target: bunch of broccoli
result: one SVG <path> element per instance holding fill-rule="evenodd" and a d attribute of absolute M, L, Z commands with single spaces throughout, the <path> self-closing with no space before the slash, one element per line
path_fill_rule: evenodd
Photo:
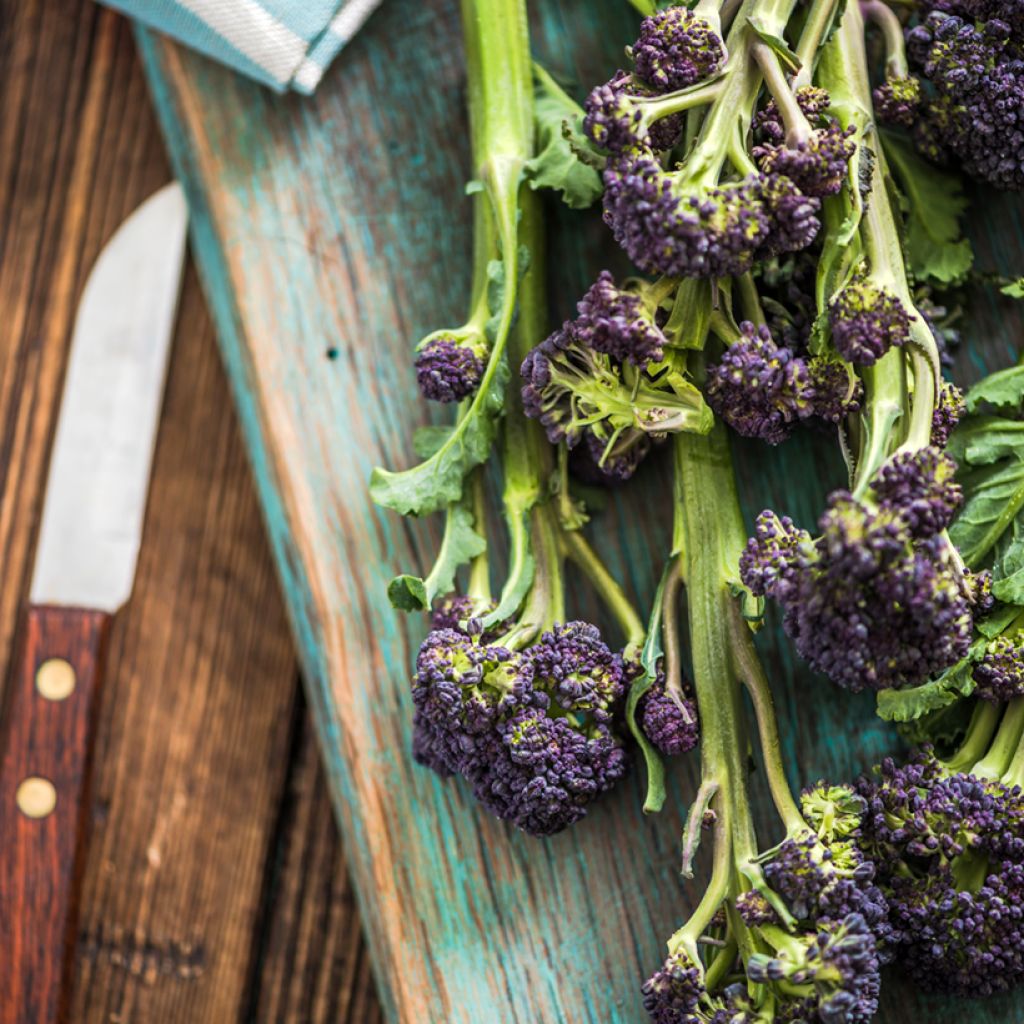
<path fill-rule="evenodd" d="M 974 254 L 959 225 L 966 204 L 948 164 L 1000 189 L 1024 186 L 1024 4 L 1019 0 L 922 0 L 892 8 L 881 0 L 700 0 L 686 5 L 630 0 L 644 15 L 623 67 L 578 105 L 529 55 L 523 0 L 463 0 L 475 181 L 474 278 L 466 323 L 428 335 L 415 350 L 415 375 L 424 398 L 456 407 L 453 426 L 425 428 L 415 445 L 424 462 L 404 472 L 374 471 L 375 500 L 407 516 L 443 511 L 447 520 L 436 565 L 423 576 L 397 576 L 388 592 L 397 608 L 433 612 L 412 676 L 413 756 L 438 774 L 463 778 L 485 809 L 533 835 L 548 836 L 578 821 L 626 772 L 636 746 L 647 769 L 646 811 L 663 807 L 665 758 L 700 747 L 701 779 L 683 833 L 683 876 L 690 877 L 699 846 L 711 845 L 711 878 L 693 913 L 669 940 L 665 961 L 643 985 L 643 1003 L 655 1024 L 860 1024 L 876 1016 L 883 965 L 896 960 L 926 986 L 972 996 L 1009 988 L 1024 978 L 1024 393 L 1024 368 L 997 373 L 965 394 L 942 376 L 959 337 L 942 295 L 969 278 Z M 879 713 L 924 743 L 905 765 L 888 761 L 855 782 L 819 782 L 795 797 L 785 775 L 770 682 L 753 644 L 768 599 L 781 608 L 783 628 L 811 668 L 849 691 L 875 691 Z M 577 483 L 624 486 L 659 447 L 674 464 L 672 547 L 646 624 L 584 536 L 589 514 Z M 778 510 L 762 511 L 749 536 L 737 500 L 729 434 L 777 446 L 801 428 L 831 433 L 848 469 L 811 531 Z M 601 272 L 556 331 L 545 330 L 542 221 L 535 192 L 547 188 L 574 209 L 601 203 L 604 221 L 638 276 Z M 619 633 L 619 641 L 566 613 L 565 572 L 570 566 L 589 581 Z M 756 837 L 748 784 L 750 752 L 761 760 L 780 828 L 766 843 Z M 487 509 L 497 469 L 509 557 L 499 566 Z"/>

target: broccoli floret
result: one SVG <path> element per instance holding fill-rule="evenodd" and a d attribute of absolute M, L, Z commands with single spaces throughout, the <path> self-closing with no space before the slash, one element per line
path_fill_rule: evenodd
<path fill-rule="evenodd" d="M 921 81 L 913 76 L 890 75 L 872 92 L 875 114 L 878 120 L 887 124 L 908 128 L 913 128 L 922 103 Z"/>
<path fill-rule="evenodd" d="M 705 2 L 701 7 L 707 9 L 715 24 L 701 16 L 702 10 L 695 11 L 683 6 L 669 7 L 645 18 L 641 24 L 639 37 L 628 52 L 634 63 L 637 75 L 644 83 L 663 92 L 682 89 L 708 78 L 718 71 L 725 59 L 725 49 L 719 33 L 717 5 Z"/>
<path fill-rule="evenodd" d="M 575 322 L 575 334 L 580 342 L 619 361 L 642 367 L 662 361 L 667 340 L 657 323 L 657 311 L 646 306 L 641 295 L 618 287 L 609 271 L 602 271 L 597 280 L 584 295 L 577 305 L 578 316 Z"/>
<path fill-rule="evenodd" d="M 1021 153 L 1024 136 L 1024 67 L 1022 63 L 1024 32 L 1019 22 L 1019 11 L 1004 12 L 1002 4 L 924 4 L 924 9 L 936 8 L 906 34 L 909 55 L 931 90 L 917 134 L 919 144 L 933 159 L 953 155 L 970 174 L 997 187 L 1012 190 L 1024 189 L 1024 158 Z M 964 16 L 945 12 L 954 8 Z"/>
<path fill-rule="evenodd" d="M 889 903 L 891 918 L 900 935 L 899 960 L 914 979 L 930 990 L 977 997 L 1012 987 L 1024 979 L 1024 813 L 1014 750 L 1020 736 L 1019 709 L 1006 714 L 985 757 L 967 771 L 955 770 L 926 749 L 906 765 L 886 759 L 870 778 L 861 779 L 860 790 L 869 803 L 860 842 L 877 864 L 879 881 Z"/>
<path fill-rule="evenodd" d="M 767 327 L 746 322 L 740 325 L 741 337 L 727 348 L 718 363 L 709 367 L 706 388 L 708 402 L 714 412 L 742 436 L 755 437 L 775 445 L 786 439 L 799 421 L 813 414 L 815 392 L 807 362 L 795 356 L 789 349 L 776 345 Z"/>
<path fill-rule="evenodd" d="M 904 346 L 910 339 L 910 325 L 915 318 L 892 291 L 872 281 L 867 275 L 860 274 L 848 283 L 830 303 L 828 313 L 832 339 L 837 350 L 844 359 L 859 366 L 871 366 L 894 346 Z"/>
<path fill-rule="evenodd" d="M 418 386 L 424 398 L 443 403 L 457 402 L 473 394 L 479 386 L 484 370 L 484 360 L 481 356 L 481 350 L 486 355 L 486 347 L 466 340 L 453 332 L 446 332 L 429 337 L 416 352 L 415 365 Z"/>
<path fill-rule="evenodd" d="M 641 730 L 662 755 L 674 756 L 687 752 L 696 746 L 699 739 L 698 711 L 695 702 L 688 692 L 679 699 L 666 691 L 664 675 L 659 673 L 655 683 L 638 701 L 637 715 Z"/>
<path fill-rule="evenodd" d="M 940 386 L 940 394 L 933 413 L 931 436 L 934 444 L 939 447 L 945 447 L 953 431 L 966 411 L 966 407 L 962 391 L 954 384 L 944 380 Z"/>
<path fill-rule="evenodd" d="M 758 517 L 756 535 L 750 540 L 741 560 L 741 577 L 754 593 L 774 597 L 784 609 L 784 626 L 804 658 L 838 684 L 854 691 L 916 685 L 965 657 L 971 640 L 974 610 L 981 610 L 944 533 L 963 497 L 953 478 L 954 463 L 934 447 L 895 456 L 876 476 L 864 500 L 856 500 L 847 492 L 834 492 L 820 521 L 817 540 L 769 510 Z"/>
<path fill-rule="evenodd" d="M 1003 634 L 992 639 L 986 646 L 981 658 L 973 667 L 973 677 L 977 695 L 989 701 L 1006 701 L 1024 695 L 1024 632 L 1017 631 L 1011 634 Z"/>
<path fill-rule="evenodd" d="M 497 816 L 534 835 L 551 835 L 583 817 L 589 804 L 623 776 L 629 761 L 618 726 L 627 689 L 622 662 L 604 643 L 597 628 L 582 621 L 556 625 L 522 650 L 483 641 L 479 628 L 469 633 L 448 629 L 433 630 L 420 648 L 414 682 L 414 754 L 419 762 L 443 774 L 466 777 L 480 802 Z"/>

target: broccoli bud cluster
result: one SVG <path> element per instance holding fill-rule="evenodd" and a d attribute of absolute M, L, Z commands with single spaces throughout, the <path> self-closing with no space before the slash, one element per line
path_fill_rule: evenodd
<path fill-rule="evenodd" d="M 755 327 L 750 321 L 740 324 L 740 338 L 726 348 L 719 362 L 708 367 L 706 389 L 708 402 L 714 412 L 742 436 L 758 438 L 775 446 L 786 439 L 797 424 L 816 417 L 835 424 L 858 408 L 859 386 L 851 384 L 850 377 L 841 364 L 824 357 L 801 357 L 789 348 L 777 344 L 767 326 Z"/>
<path fill-rule="evenodd" d="M 1024 810 L 1020 787 L 968 772 L 950 771 L 927 750 L 907 764 L 899 765 L 890 759 L 883 762 L 873 777 L 862 779 L 859 787 L 868 804 L 861 842 L 875 859 L 894 925 L 900 936 L 898 959 L 913 978 L 928 989 L 965 996 L 982 996 L 1013 987 L 1024 978 Z"/>
<path fill-rule="evenodd" d="M 475 795 L 493 814 L 534 835 L 551 835 L 585 816 L 589 804 L 626 774 L 628 759 L 619 723 L 627 685 L 622 659 L 609 649 L 595 626 L 579 621 L 553 627 L 522 652 L 485 640 L 472 622 L 468 630 L 434 629 L 421 645 L 412 690 L 415 710 L 413 752 L 418 761 L 444 775 L 460 775 L 471 783 Z"/>
<path fill-rule="evenodd" d="M 972 0 L 934 0 L 920 4 L 924 18 L 907 32 L 907 49 L 911 60 L 930 87 L 917 137 L 925 152 L 937 160 L 953 155 L 970 174 L 999 188 L 1014 190 L 1024 189 L 1024 21 L 1017 3 L 985 3 Z"/>
<path fill-rule="evenodd" d="M 854 691 L 916 685 L 965 656 L 971 640 L 976 594 L 941 532 L 948 527 L 962 499 L 952 460 L 933 447 L 895 456 L 877 474 L 864 501 L 855 499 L 847 492 L 833 493 L 820 520 L 817 540 L 769 510 L 761 514 L 741 561 L 741 577 L 755 594 L 773 597 L 784 609 L 784 626 L 802 656 L 840 685 Z"/>

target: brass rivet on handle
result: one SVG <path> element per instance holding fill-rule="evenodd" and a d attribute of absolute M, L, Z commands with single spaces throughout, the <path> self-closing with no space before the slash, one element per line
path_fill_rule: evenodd
<path fill-rule="evenodd" d="M 43 662 L 38 668 L 35 679 L 36 688 L 40 695 L 51 701 L 62 701 L 71 695 L 75 688 L 77 680 L 74 669 L 70 663 L 61 658 L 52 658 Z"/>
<path fill-rule="evenodd" d="M 45 818 L 55 810 L 57 799 L 55 787 L 49 780 L 41 777 L 32 776 L 26 778 L 19 784 L 15 795 L 18 808 L 27 817 L 35 819 Z"/>

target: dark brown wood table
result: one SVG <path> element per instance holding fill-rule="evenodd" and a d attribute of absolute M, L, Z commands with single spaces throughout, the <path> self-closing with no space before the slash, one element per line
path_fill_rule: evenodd
<path fill-rule="evenodd" d="M 242 445 L 199 284 L 191 266 L 186 273 L 134 597 L 113 628 L 109 679 L 99 724 L 93 818 L 75 970 L 73 1024 L 227 1024 L 232 1021 L 374 1023 L 381 1018 L 317 754 L 300 693 L 296 663 Z M 58 0 L 0 0 L 0 356 L 0 679 L 8 674 L 12 641 L 27 590 L 46 468 L 76 304 L 91 262 L 123 218 L 170 174 L 126 21 L 95 6 Z"/>

